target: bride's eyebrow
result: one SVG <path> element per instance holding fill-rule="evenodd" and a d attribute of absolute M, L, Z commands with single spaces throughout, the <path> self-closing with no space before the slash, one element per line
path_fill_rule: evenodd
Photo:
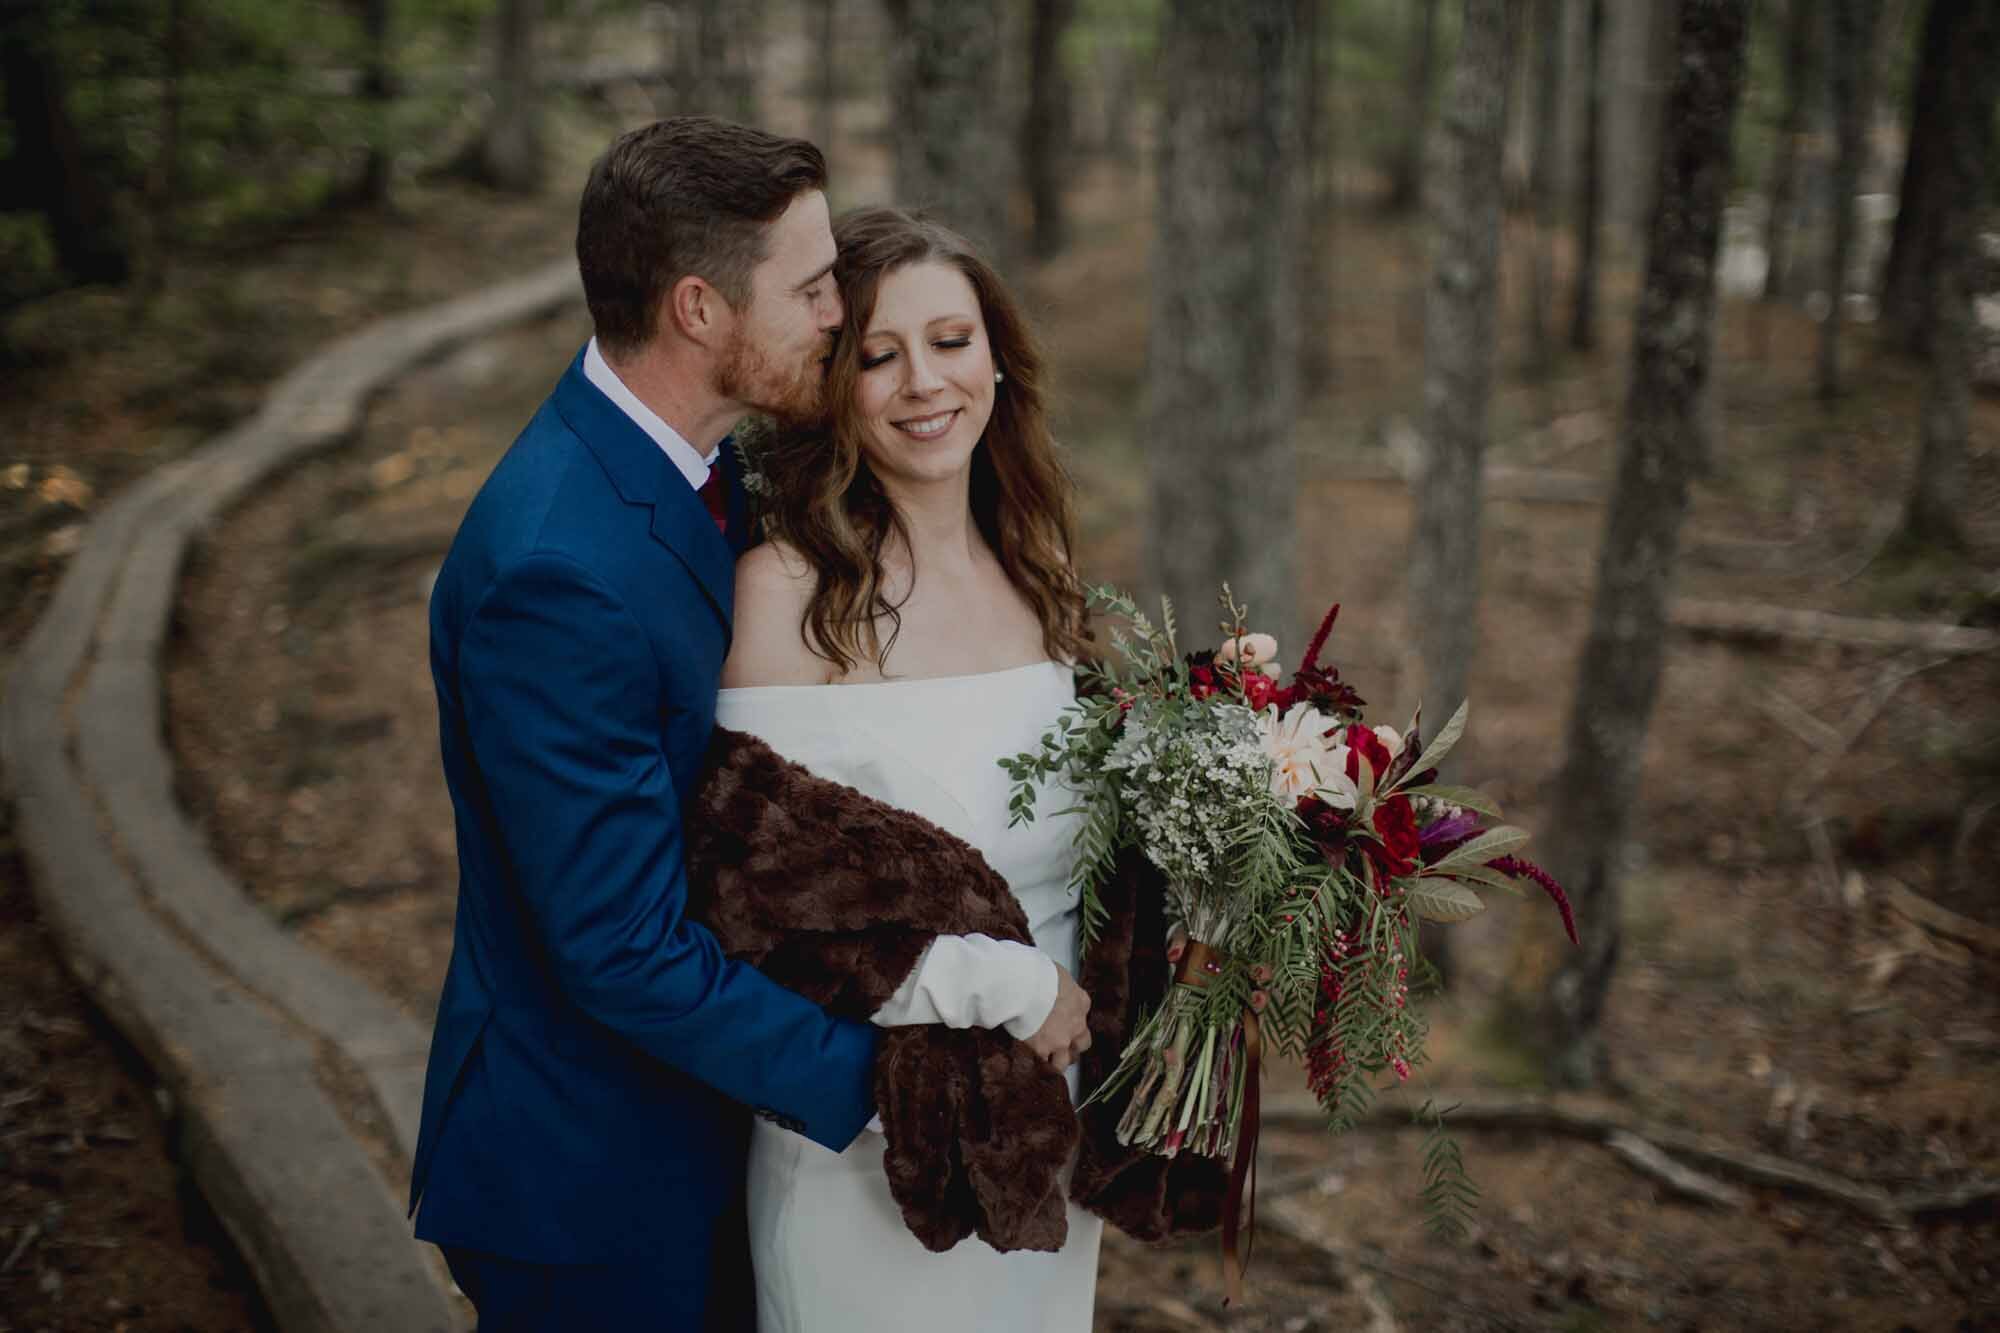
<path fill-rule="evenodd" d="M 923 334 L 932 334 L 942 325 L 960 324 L 969 325 L 973 324 L 973 317 L 969 314 L 947 314 L 934 317 L 924 323 L 919 331 Z M 904 338 L 900 328 L 880 327 L 868 330 L 862 336 L 864 341 L 880 338 L 889 338 L 900 341 Z"/>

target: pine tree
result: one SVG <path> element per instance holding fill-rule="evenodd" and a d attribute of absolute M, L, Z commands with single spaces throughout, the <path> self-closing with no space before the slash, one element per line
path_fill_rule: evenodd
<path fill-rule="evenodd" d="M 1406 619 L 1417 646 L 1423 669 L 1421 697 L 1427 717 L 1449 717 L 1466 696 L 1466 680 L 1477 639 L 1481 486 L 1495 354 L 1503 180 L 1501 163 L 1508 81 L 1508 0 L 1465 0 L 1457 60 L 1444 99 L 1427 208 L 1432 234 L 1430 273 L 1425 312 L 1425 369 L 1421 467 L 1411 484 L 1415 500 Z"/>
<path fill-rule="evenodd" d="M 949 0 L 885 0 L 895 33 L 890 56 L 891 135 L 895 162 L 896 199 L 904 205 L 930 211 L 947 224 L 973 238 L 1004 267 L 1015 240 L 1008 222 L 1010 199 L 1017 172 L 1000 77 L 1005 35 L 1005 7 Z"/>
<path fill-rule="evenodd" d="M 1224 7 L 1202 0 L 1164 0 L 1160 63 L 1163 85 L 1177 91 L 1163 106 L 1158 159 L 1157 237 L 1152 258 L 1152 304 L 1144 414 L 1151 502 L 1146 554 L 1157 585 L 1173 598 L 1186 631 L 1195 641 L 1211 641 L 1218 584 L 1229 579 L 1259 628 L 1292 642 L 1299 588 L 1294 543 L 1297 473 L 1291 429 L 1297 406 L 1297 173 L 1296 0 L 1255 0 Z"/>
<path fill-rule="evenodd" d="M 1677 73 L 1666 106 L 1644 282 L 1636 324 L 1619 465 L 1605 521 L 1591 621 L 1567 728 L 1564 763 L 1556 782 L 1548 866 L 1572 896 L 1583 943 L 1552 974 L 1544 997 L 1543 1038 L 1553 1080 L 1573 1086 L 1594 1082 L 1603 1060 L 1597 1029 L 1621 947 L 1619 857 L 1637 794 L 1640 755 L 1663 667 L 1669 597 L 1690 486 L 1700 453 L 1698 409 L 1709 373 L 1721 215 L 1732 167 L 1731 128 L 1744 76 L 1749 0 L 1680 0 Z"/>

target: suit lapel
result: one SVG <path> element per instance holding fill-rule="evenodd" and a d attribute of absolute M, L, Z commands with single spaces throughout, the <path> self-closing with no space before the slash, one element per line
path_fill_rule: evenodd
<path fill-rule="evenodd" d="M 580 352 L 558 385 L 553 399 L 558 412 L 598 459 L 624 502 L 651 507 L 650 536 L 673 552 L 694 576 L 726 627 L 733 617 L 734 552 L 718 531 L 702 500 L 651 437 L 588 381 Z"/>

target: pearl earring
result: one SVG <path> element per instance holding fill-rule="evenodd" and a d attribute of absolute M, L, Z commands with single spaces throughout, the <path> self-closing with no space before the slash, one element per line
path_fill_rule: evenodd
<path fill-rule="evenodd" d="M 1004 372 L 996 370 L 994 377 L 994 382 L 997 384 L 1003 381 L 1004 377 Z"/>

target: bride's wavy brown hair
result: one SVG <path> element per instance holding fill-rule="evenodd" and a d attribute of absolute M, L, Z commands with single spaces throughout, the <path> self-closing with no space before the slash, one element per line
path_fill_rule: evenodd
<path fill-rule="evenodd" d="M 834 270 L 845 306 L 845 321 L 828 374 L 829 426 L 815 432 L 783 432 L 758 451 L 756 465 L 765 480 L 767 535 L 791 545 L 810 564 L 817 581 L 800 625 L 808 647 L 844 674 L 866 658 L 882 666 L 901 628 L 899 605 L 884 595 L 883 553 L 892 537 L 908 542 L 903 520 L 866 461 L 855 403 L 863 339 L 884 275 L 924 261 L 948 264 L 964 274 L 977 296 L 996 366 L 1005 376 L 995 388 L 994 410 L 971 461 L 970 506 L 974 522 L 1010 581 L 1035 610 L 1050 658 L 1080 660 L 1088 643 L 1085 594 L 1070 562 L 1074 534 L 1073 487 L 1048 430 L 1042 387 L 1043 360 L 1020 309 L 995 272 L 965 238 L 929 218 L 890 208 L 867 208 L 844 214 L 833 226 L 838 255 Z"/>

